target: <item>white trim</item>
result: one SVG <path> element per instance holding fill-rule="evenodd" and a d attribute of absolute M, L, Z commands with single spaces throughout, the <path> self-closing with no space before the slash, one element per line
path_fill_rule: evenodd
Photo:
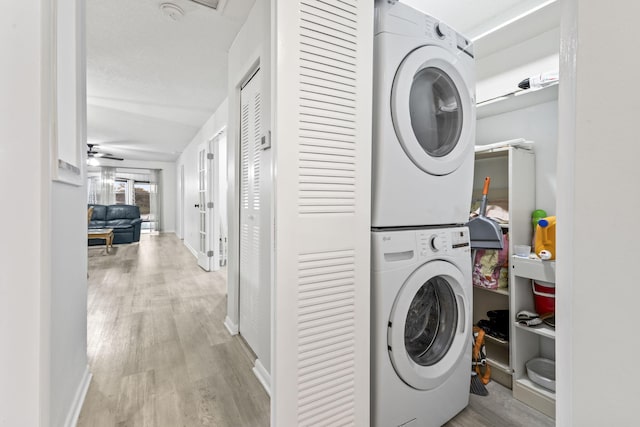
<path fill-rule="evenodd" d="M 579 356 L 573 352 L 576 347 L 574 340 L 574 317 L 575 296 L 574 275 L 576 264 L 574 245 L 576 239 L 574 232 L 575 226 L 572 219 L 576 217 L 575 205 L 576 201 L 575 193 L 577 130 L 577 71 L 578 41 L 578 0 L 567 0 L 562 6 L 560 56 L 560 71 L 562 75 L 562 83 L 559 87 L 557 165 L 563 165 L 557 168 L 556 212 L 559 218 L 564 218 L 573 225 L 559 228 L 556 236 L 557 244 L 556 250 L 567 255 L 557 264 L 556 283 L 563 283 L 558 289 L 556 304 L 563 309 L 557 312 L 558 323 L 555 344 L 557 381 L 556 404 L 556 425 L 574 425 L 575 420 L 574 413 L 580 411 L 575 407 L 574 378 L 574 358 Z"/>
<path fill-rule="evenodd" d="M 224 325 L 228 331 L 231 335 L 237 335 L 239 332 L 239 328 L 238 324 L 233 321 L 229 316 L 225 317 Z"/>
<path fill-rule="evenodd" d="M 198 257 L 198 252 L 192 247 L 191 246 L 185 238 L 183 241 L 185 246 L 192 254 L 197 260 Z"/>
<path fill-rule="evenodd" d="M 70 408 L 64 424 L 65 427 L 76 427 L 80 413 L 86 397 L 87 392 L 91 382 L 92 374 L 89 369 L 89 366 L 87 365 L 84 372 L 82 379 L 78 386 L 72 404 Z"/>
<path fill-rule="evenodd" d="M 271 396 L 271 390 L 270 386 L 271 382 L 271 377 L 259 359 L 255 360 L 254 368 L 252 368 L 253 373 L 257 378 L 269 396 Z"/>

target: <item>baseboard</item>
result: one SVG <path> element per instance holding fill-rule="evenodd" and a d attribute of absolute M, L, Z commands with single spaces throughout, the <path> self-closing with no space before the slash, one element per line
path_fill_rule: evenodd
<path fill-rule="evenodd" d="M 74 396 L 74 398 L 64 424 L 65 427 L 76 427 L 80 413 L 92 378 L 92 374 L 89 369 L 89 366 L 87 365 L 80 383 Z"/>
<path fill-rule="evenodd" d="M 184 244 L 187 248 L 193 255 L 197 260 L 198 257 L 198 252 L 193 248 L 192 248 L 186 240 L 183 240 Z"/>
<path fill-rule="evenodd" d="M 225 317 L 224 325 L 228 331 L 232 336 L 237 335 L 239 332 L 239 328 L 237 324 L 232 321 L 228 316 Z"/>
<path fill-rule="evenodd" d="M 271 396 L 270 389 L 270 383 L 271 379 L 270 375 L 267 371 L 264 366 L 261 362 L 260 359 L 256 359 L 255 362 L 254 367 L 252 370 L 254 374 L 269 396 Z"/>

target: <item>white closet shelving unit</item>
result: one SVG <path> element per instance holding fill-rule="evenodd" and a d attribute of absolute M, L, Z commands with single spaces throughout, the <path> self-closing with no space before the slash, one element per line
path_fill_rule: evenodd
<path fill-rule="evenodd" d="M 512 333 L 512 345 L 513 391 L 514 397 L 550 416 L 555 417 L 555 393 L 534 383 L 528 378 L 525 366 L 526 362 L 536 357 L 543 357 L 548 359 L 555 360 L 555 329 L 544 324 L 534 327 L 522 326 L 513 320 Z M 510 281 L 511 285 L 511 305 L 514 315 L 521 310 L 535 311 L 534 297 L 532 291 L 531 280 L 537 280 L 555 283 L 555 261 L 543 261 L 512 256 Z"/>
<path fill-rule="evenodd" d="M 474 179 L 474 199 L 478 197 L 485 175 L 492 178 L 488 201 L 508 198 L 509 216 L 509 253 L 510 269 L 508 289 L 491 291 L 474 287 L 474 322 L 486 316 L 487 310 L 509 308 L 511 321 L 509 342 L 501 342 L 489 338 L 486 342 L 488 355 L 492 363 L 492 379 L 513 388 L 514 397 L 550 416 L 555 417 L 555 394 L 531 382 L 526 375 L 525 363 L 533 357 L 540 356 L 555 360 L 555 331 L 549 327 L 525 328 L 515 323 L 515 314 L 522 309 L 534 310 L 531 278 L 554 283 L 555 264 L 513 257 L 513 247 L 517 244 L 530 244 L 532 233 L 530 215 L 533 210 L 553 201 L 553 195 L 549 196 L 547 181 L 555 171 L 549 168 L 548 158 L 553 151 L 555 142 L 549 134 L 537 130 L 545 126 L 558 126 L 548 114 L 542 119 L 538 114 L 550 111 L 545 108 L 529 108 L 558 100 L 558 85 L 538 90 L 519 91 L 517 85 L 522 79 L 539 73 L 558 69 L 559 55 L 561 1 L 551 0 L 474 39 L 477 69 L 477 117 L 479 124 L 478 145 L 498 140 L 523 137 L 540 143 L 536 150 L 539 162 L 537 169 L 534 151 L 521 148 L 495 148 L 489 151 L 476 153 L 476 169 Z M 536 170 L 544 175 L 536 178 Z M 536 195 L 536 181 L 540 187 Z"/>
<path fill-rule="evenodd" d="M 521 148 L 504 143 L 508 145 L 492 144 L 493 148 L 476 152 L 473 199 L 476 200 L 480 198 L 485 176 L 491 176 L 491 185 L 488 197 L 490 202 L 507 201 L 510 218 L 509 224 L 502 225 L 503 231 L 509 233 L 509 260 L 514 253 L 513 246 L 527 241 L 531 235 L 530 212 L 535 209 L 535 157 L 530 143 L 525 147 Z M 488 361 L 492 370 L 492 379 L 510 388 L 512 387 L 512 370 L 510 344 L 514 332 L 510 330 L 510 341 L 505 341 L 486 335 L 486 345 Z M 495 290 L 474 287 L 474 325 L 478 320 L 487 318 L 486 313 L 490 310 L 509 309 L 512 318 L 511 301 L 511 285 L 507 289 L 499 288 Z"/>

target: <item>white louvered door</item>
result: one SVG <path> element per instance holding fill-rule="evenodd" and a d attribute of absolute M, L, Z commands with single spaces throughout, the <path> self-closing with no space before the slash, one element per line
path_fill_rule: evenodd
<path fill-rule="evenodd" d="M 369 426 L 369 325 L 371 128 L 373 1 L 341 0 L 278 0 L 276 10 L 276 68 L 274 144 L 275 174 L 276 254 L 274 297 L 272 426 Z"/>
<path fill-rule="evenodd" d="M 259 341 L 260 286 L 268 286 L 268 283 L 260 283 L 260 239 L 261 235 L 260 224 L 260 173 L 261 137 L 262 133 L 261 122 L 261 84 L 259 69 L 241 89 L 240 140 L 240 236 L 239 329 L 240 333 L 255 352 Z"/>

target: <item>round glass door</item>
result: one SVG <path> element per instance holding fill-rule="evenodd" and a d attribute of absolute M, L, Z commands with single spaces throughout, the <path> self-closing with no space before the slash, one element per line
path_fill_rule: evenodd
<path fill-rule="evenodd" d="M 457 67 L 473 66 L 466 63 L 466 58 L 459 58 L 444 48 L 436 46 L 424 46 L 413 51 L 404 59 L 395 76 L 391 96 L 391 109 L 394 128 L 399 141 L 408 157 L 421 169 L 432 175 L 445 175 L 454 172 L 464 161 L 474 147 L 475 111 L 475 103 L 464 75 L 470 76 L 472 72 Z"/>
<path fill-rule="evenodd" d="M 458 309 L 455 295 L 447 280 L 439 276 L 429 280 L 419 289 L 410 305 L 406 318 L 404 337 L 406 350 L 411 359 L 420 366 L 431 366 L 440 361 L 450 349 L 456 330 L 458 314 Z"/>
<path fill-rule="evenodd" d="M 439 260 L 435 260 L 424 264 L 411 275 L 402 286 L 397 296 L 392 309 L 388 329 L 388 345 L 391 361 L 398 376 L 411 387 L 422 390 L 432 389 L 440 386 L 452 370 L 459 366 L 459 361 L 468 350 L 470 327 L 470 306 L 463 290 L 464 277 L 460 270 L 451 263 Z"/>
<path fill-rule="evenodd" d="M 414 77 L 410 91 L 409 104 L 411 123 L 413 131 L 419 144 L 430 157 L 442 157 L 452 152 L 458 143 L 462 131 L 463 115 L 460 96 L 453 81 L 444 71 L 434 67 L 428 67 L 419 71 Z"/>

